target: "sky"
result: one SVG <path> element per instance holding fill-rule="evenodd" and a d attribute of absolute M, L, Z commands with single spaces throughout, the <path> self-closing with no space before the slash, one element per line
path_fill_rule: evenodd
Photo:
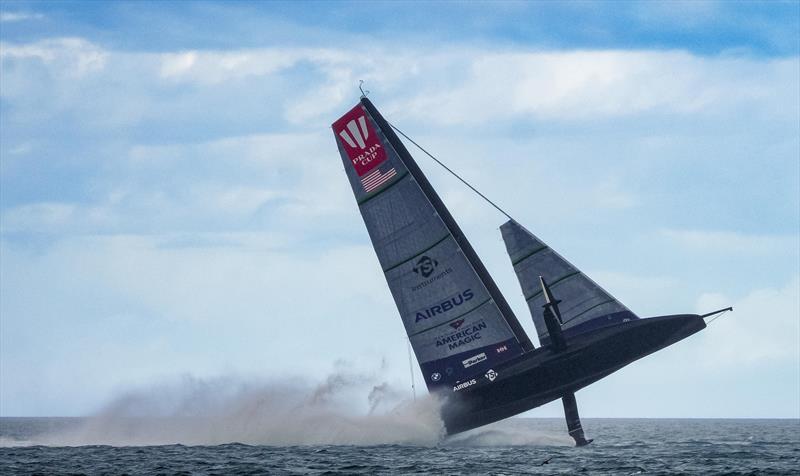
<path fill-rule="evenodd" d="M 800 2 L 783 2 L 343 2 L 4 2 L 0 9 L 0 416 L 85 415 L 125 390 L 186 377 L 319 381 L 341 367 L 374 375 L 404 390 L 411 386 L 405 335 L 344 173 L 330 125 L 359 101 L 359 79 L 385 117 L 437 156 L 641 316 L 707 312 L 731 305 L 735 308 L 700 333 L 633 364 L 576 394 L 583 417 L 800 417 Z M 409 148 L 473 244 L 535 344 L 535 332 L 498 230 L 505 219 L 425 156 Z M 526 416 L 561 416 L 559 402 L 528 412 Z"/>

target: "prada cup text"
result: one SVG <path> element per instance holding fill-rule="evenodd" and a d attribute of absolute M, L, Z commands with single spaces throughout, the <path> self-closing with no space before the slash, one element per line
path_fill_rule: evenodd
<path fill-rule="evenodd" d="M 378 143 L 374 143 L 376 144 L 370 145 L 368 149 L 352 159 L 354 165 L 360 163 L 363 167 L 376 159 L 378 154 L 378 150 L 382 146 Z"/>

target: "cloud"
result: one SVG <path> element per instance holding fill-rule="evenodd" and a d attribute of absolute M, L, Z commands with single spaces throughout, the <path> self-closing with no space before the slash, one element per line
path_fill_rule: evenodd
<path fill-rule="evenodd" d="M 0 22 L 20 22 L 34 20 L 41 20 L 45 18 L 44 14 L 37 13 L 15 12 L 0 12 Z"/>
<path fill-rule="evenodd" d="M 103 70 L 111 53 L 100 47 L 86 40 L 79 38 L 57 38 L 55 39 L 41 40 L 33 43 L 25 44 L 19 44 L 3 42 L 0 51 L 0 59 L 11 67 L 22 61 L 37 61 L 50 68 L 52 72 L 57 73 L 65 79 L 80 79 L 91 73 L 96 73 Z M 4 77 L 12 79 L 16 76 L 13 71 L 4 72 Z M 9 91 L 8 95 L 13 96 L 14 91 Z"/>
<path fill-rule="evenodd" d="M 297 90 L 285 89 L 288 101 L 283 117 L 291 123 L 315 120 L 335 109 L 355 88 L 355 79 L 365 79 L 368 87 L 390 96 L 389 111 L 397 110 L 395 117 L 439 124 L 482 124 L 500 119 L 519 118 L 566 121 L 607 119 L 653 113 L 686 115 L 727 114 L 733 109 L 748 108 L 769 116 L 796 117 L 792 108 L 781 107 L 799 95 L 792 86 L 797 83 L 797 58 L 759 59 L 696 56 L 683 51 L 597 51 L 529 52 L 490 48 L 447 49 L 431 52 L 411 48 L 392 51 L 379 43 L 357 56 L 345 49 L 284 47 L 246 49 L 231 51 L 185 51 L 174 53 L 130 53 L 107 50 L 77 38 L 60 38 L 24 44 L 3 43 L 3 61 L 38 60 L 78 78 L 103 70 L 113 57 L 115 71 L 106 73 L 124 82 L 136 82 L 156 89 L 176 84 L 195 84 L 205 90 L 255 78 L 299 78 L 301 71 L 319 79 L 309 89 L 299 82 Z M 7 81 L 17 79 L 14 68 L 4 72 Z M 4 96 L 15 97 L 16 88 L 5 88 Z M 126 70 L 124 78 L 116 73 Z"/>
<path fill-rule="evenodd" d="M 800 237 L 789 235 L 762 235 L 728 231 L 694 230 L 684 230 L 666 229 L 661 231 L 662 236 L 671 241 L 687 248 L 708 253 L 753 256 L 775 254 L 781 254 L 797 250 Z"/>
<path fill-rule="evenodd" d="M 272 233 L 77 236 L 36 251 L 4 240 L 1 248 L 3 351 L 3 409 L 10 413 L 79 413 L 91 410 L 114 386 L 132 382 L 146 382 L 151 377 L 189 372 L 203 376 L 235 371 L 276 377 L 305 374 L 313 378 L 339 356 L 371 363 L 386 357 L 389 363 L 384 376 L 391 381 L 407 381 L 408 368 L 404 333 L 370 246 L 363 242 L 355 246 L 298 246 L 305 239 L 299 234 L 278 230 Z M 36 384 L 61 388 L 63 392 L 31 402 L 8 397 L 33 390 Z M 82 386 L 61 382 L 75 375 L 81 376 Z"/>
<path fill-rule="evenodd" d="M 165 233 L 190 230 L 223 232 L 272 229 L 278 224 L 295 229 L 305 227 L 308 220 L 319 226 L 336 226 L 337 222 L 350 223 L 353 210 L 340 160 L 329 160 L 332 141 L 328 136 L 301 133 L 261 134 L 184 144 L 131 146 L 126 156 L 114 157 L 104 177 L 106 184 L 94 193 L 91 201 L 35 202 L 6 208 L 2 217 L 3 232 L 65 234 L 122 233 Z"/>
<path fill-rule="evenodd" d="M 159 55 L 160 65 L 160 77 L 167 80 L 186 83 L 194 83 L 212 85 L 228 81 L 233 81 L 251 76 L 259 77 L 273 74 L 288 69 L 301 60 L 312 60 L 318 58 L 319 54 L 316 50 L 272 49 L 244 50 L 236 52 L 190 51 L 178 53 L 165 53 Z"/>
<path fill-rule="evenodd" d="M 800 278 L 796 276 L 776 287 L 761 287 L 733 297 L 717 292 L 706 292 L 697 299 L 695 312 L 704 313 L 732 305 L 735 311 L 722 315 L 697 334 L 632 364 L 578 393 L 582 416 L 651 417 L 655 414 L 669 418 L 703 417 L 708 418 L 798 418 L 800 389 Z"/>
<path fill-rule="evenodd" d="M 733 312 L 722 316 L 709 325 L 709 329 L 704 332 L 703 342 L 698 342 L 698 362 L 704 366 L 732 371 L 742 365 L 751 366 L 763 366 L 785 361 L 800 371 L 800 297 L 800 277 L 796 276 L 784 286 L 776 289 L 771 288 L 757 289 L 738 299 L 733 299 L 721 293 L 705 293 L 698 298 L 696 309 L 698 313 L 704 313 L 730 306 L 735 307 Z"/>
<path fill-rule="evenodd" d="M 22 230 L 31 231 L 48 231 L 63 225 L 69 223 L 75 211 L 75 206 L 64 203 L 44 203 L 25 205 L 8 211 L 4 214 L 3 221 L 3 230 L 9 232 Z"/>
<path fill-rule="evenodd" d="M 791 88 L 795 83 L 797 59 L 762 60 L 713 58 L 702 58 L 680 51 L 613 51 L 596 51 L 523 53 L 517 52 L 482 52 L 472 55 L 466 74 L 442 91 L 418 96 L 411 102 L 410 111 L 417 118 L 426 118 L 442 124 L 473 124 L 510 117 L 525 117 L 541 120 L 580 120 L 621 117 L 651 113 L 687 115 L 725 113 L 733 107 L 754 106 L 771 115 L 780 110 L 782 98 L 798 96 Z M 764 83 L 764 69 L 773 72 L 766 76 L 778 79 L 776 91 Z M 434 116 L 425 111 L 439 111 Z"/>

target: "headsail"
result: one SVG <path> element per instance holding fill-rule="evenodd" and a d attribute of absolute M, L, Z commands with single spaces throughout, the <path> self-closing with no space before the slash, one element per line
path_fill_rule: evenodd
<path fill-rule="evenodd" d="M 532 346 L 513 313 L 456 223 L 403 145 L 369 100 L 362 98 L 361 102 L 331 126 L 362 216 L 428 387 L 434 388 L 440 385 L 455 385 L 485 372 L 495 365 L 521 354 Z"/>
<path fill-rule="evenodd" d="M 609 325 L 639 318 L 634 313 L 564 258 L 515 221 L 511 220 L 501 226 L 502 235 L 510 258 L 529 308 L 542 345 L 550 345 L 550 339 L 543 314 L 545 299 L 539 277 L 543 276 L 560 302 L 563 335 L 568 338 L 575 335 Z"/>

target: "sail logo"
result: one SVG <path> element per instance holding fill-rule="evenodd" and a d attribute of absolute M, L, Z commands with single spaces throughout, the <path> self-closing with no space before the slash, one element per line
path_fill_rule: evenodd
<path fill-rule="evenodd" d="M 492 382 L 497 378 L 498 374 L 497 372 L 492 369 L 490 369 L 486 372 L 485 377 L 491 382 Z"/>
<path fill-rule="evenodd" d="M 457 330 L 458 329 L 463 325 L 464 321 L 464 319 L 457 319 L 449 324 L 452 328 Z"/>
<path fill-rule="evenodd" d="M 397 174 L 393 168 L 379 172 L 373 170 L 387 159 L 387 155 L 373 126 L 360 103 L 335 122 L 332 126 L 335 134 L 340 141 L 343 149 L 356 171 L 357 175 L 362 179 L 362 184 L 368 193 Z"/>
<path fill-rule="evenodd" d="M 443 314 L 457 307 L 470 300 L 475 296 L 471 289 L 466 289 L 455 296 L 445 301 L 422 310 L 416 312 L 415 322 L 417 322 L 431 318 L 439 314 Z"/>
<path fill-rule="evenodd" d="M 420 259 L 412 270 L 417 274 L 422 276 L 425 280 L 411 287 L 411 291 L 417 291 L 426 287 L 453 272 L 453 268 L 447 267 L 434 275 L 438 262 L 427 257 L 422 258 L 427 258 L 431 261 Z"/>
<path fill-rule="evenodd" d="M 365 141 L 369 136 L 369 131 L 366 125 L 366 118 L 362 115 L 357 120 L 355 119 L 348 122 L 346 126 L 350 133 L 349 135 L 347 130 L 342 129 L 339 133 L 340 137 L 352 148 L 358 147 L 363 150 L 367 148 Z"/>
<path fill-rule="evenodd" d="M 417 262 L 415 267 L 412 269 L 414 273 L 421 274 L 424 278 L 428 278 L 435 270 L 438 265 L 438 261 L 427 256 L 428 255 L 423 255 Z"/>
<path fill-rule="evenodd" d="M 459 331 L 444 335 L 437 338 L 436 343 L 436 347 L 447 346 L 449 350 L 454 350 L 462 346 L 476 341 L 482 339 L 481 331 L 486 329 L 488 324 L 482 319 L 471 325 L 466 327 Z"/>
<path fill-rule="evenodd" d="M 469 358 L 462 361 L 463 368 L 468 368 L 481 362 L 487 360 L 486 354 L 482 352 Z"/>
<path fill-rule="evenodd" d="M 474 379 L 471 379 L 471 380 L 461 383 L 453 387 L 453 391 L 456 392 L 464 389 L 476 384 L 478 380 Z"/>

